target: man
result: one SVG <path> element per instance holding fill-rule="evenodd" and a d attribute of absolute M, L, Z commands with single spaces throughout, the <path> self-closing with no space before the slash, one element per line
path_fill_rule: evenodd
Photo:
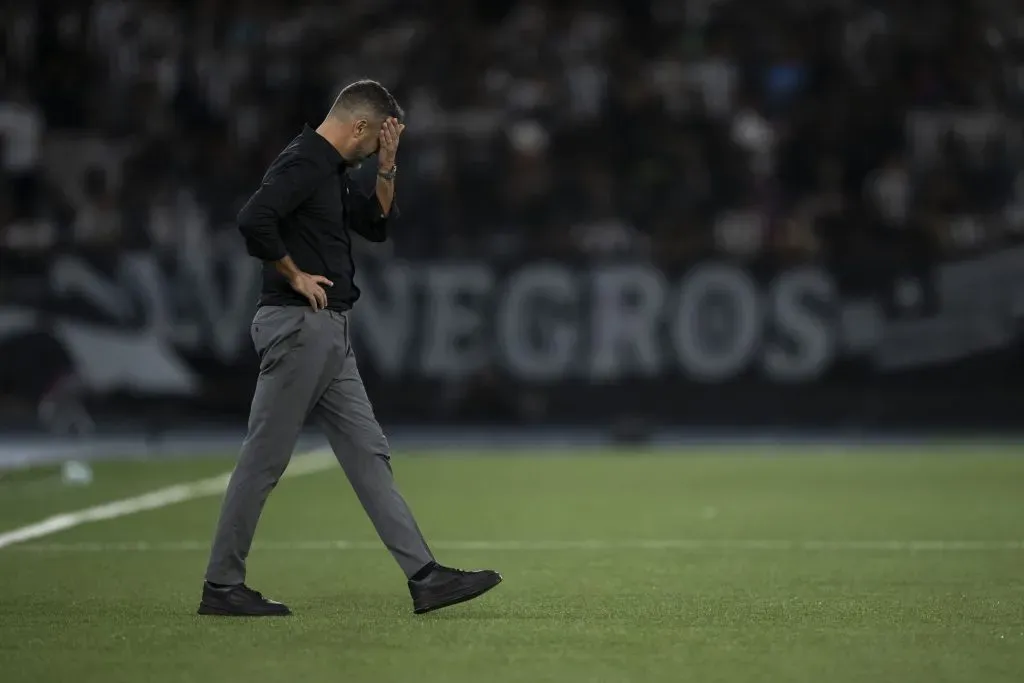
<path fill-rule="evenodd" d="M 307 126 L 277 157 L 264 176 L 261 186 L 239 213 L 238 222 L 250 254 L 263 261 L 262 291 L 250 332 L 261 363 L 245 440 L 225 495 L 207 569 L 199 614 L 265 616 L 291 614 L 287 607 L 245 586 L 245 563 L 265 500 L 284 472 L 307 415 L 319 424 L 379 535 L 407 577 L 415 613 L 420 614 L 478 597 L 498 584 L 502 577 L 495 571 L 464 572 L 437 564 L 392 477 L 388 444 L 368 400 L 352 351 L 349 312 L 358 296 L 351 253 L 351 231 L 377 243 L 386 240 L 389 222 L 399 213 L 394 203 L 397 147 L 404 128 L 402 111 L 391 94 L 376 81 L 357 81 L 342 90 L 326 118 L 315 131 Z M 346 175 L 346 168 L 377 154 L 379 166 L 373 198 L 364 196 Z"/>

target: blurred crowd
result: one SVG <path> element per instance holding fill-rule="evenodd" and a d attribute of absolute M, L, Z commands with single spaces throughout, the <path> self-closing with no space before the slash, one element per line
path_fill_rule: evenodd
<path fill-rule="evenodd" d="M 824 259 L 854 267 L 880 259 L 932 259 L 1006 243 L 1024 230 L 1021 122 L 1024 102 L 1024 9 L 1010 0 L 988 2 L 723 0 L 515 2 L 508 0 L 367 0 L 280 2 L 265 0 L 42 0 L 2 5 L 0 248 L 10 253 L 44 252 L 57 247 L 187 249 L 236 238 L 233 219 L 271 160 L 305 122 L 317 125 L 340 85 L 360 77 L 378 78 L 406 107 L 408 128 L 399 153 L 399 198 L 405 218 L 387 253 L 402 256 L 559 256 L 591 258 L 626 255 L 681 262 L 714 252 L 741 258 Z"/>

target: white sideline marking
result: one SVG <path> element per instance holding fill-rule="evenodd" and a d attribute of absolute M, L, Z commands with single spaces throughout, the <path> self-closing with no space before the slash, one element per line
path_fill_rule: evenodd
<path fill-rule="evenodd" d="M 1024 551 L 1024 541 L 954 541 L 950 540 L 870 541 L 812 541 L 737 539 L 638 539 L 634 540 L 492 541 L 450 541 L 432 542 L 430 546 L 440 550 L 528 551 L 675 550 L 700 551 L 718 550 L 755 551 L 863 552 L 959 552 Z M 37 552 L 179 552 L 208 551 L 209 541 L 140 542 L 101 542 L 26 544 L 15 549 Z M 380 541 L 312 540 L 280 542 L 255 542 L 254 550 L 279 551 L 371 551 L 384 549 Z"/>
<path fill-rule="evenodd" d="M 232 472 L 227 472 L 217 476 L 155 490 L 145 494 L 50 517 L 41 521 L 0 534 L 0 549 L 26 541 L 46 536 L 87 523 L 118 518 L 144 511 L 156 509 L 198 498 L 221 494 L 225 489 Z M 293 457 L 284 476 L 299 476 L 324 470 L 335 461 L 324 457 L 330 452 L 322 449 Z"/>

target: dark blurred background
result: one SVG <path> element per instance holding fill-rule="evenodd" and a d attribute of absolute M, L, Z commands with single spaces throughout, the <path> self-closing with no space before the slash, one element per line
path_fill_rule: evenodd
<path fill-rule="evenodd" d="M 153 432 L 190 426 L 244 425 L 256 371 L 248 330 L 258 287 L 257 263 L 247 256 L 233 219 L 273 157 L 307 123 L 318 124 L 340 85 L 365 76 L 384 82 L 408 110 L 397 181 L 402 217 L 387 245 L 358 245 L 360 300 L 356 308 L 361 367 L 383 424 L 392 425 L 590 425 L 636 439 L 655 428 L 990 434 L 1023 427 L 1024 175 L 1021 171 L 1024 83 L 1024 11 L 1016 1 L 683 0 L 566 2 L 347 0 L 343 2 L 40 0 L 3 4 L 0 87 L 0 429 L 11 432 L 143 429 Z"/>

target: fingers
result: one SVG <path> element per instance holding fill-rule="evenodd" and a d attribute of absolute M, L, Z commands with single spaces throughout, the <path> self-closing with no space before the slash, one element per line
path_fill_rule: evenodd
<path fill-rule="evenodd" d="M 326 293 L 323 288 L 317 285 L 314 289 L 313 293 L 315 298 L 318 305 L 318 308 L 315 307 L 316 310 L 322 310 L 326 308 L 327 304 L 327 298 Z"/>
<path fill-rule="evenodd" d="M 316 285 L 312 285 L 307 292 L 304 293 L 310 305 L 314 311 L 319 311 L 326 308 L 326 294 L 322 288 Z"/>
<path fill-rule="evenodd" d="M 382 125 L 380 138 L 382 144 L 390 148 L 397 147 L 399 137 L 405 126 L 401 124 L 393 117 L 389 117 Z"/>
<path fill-rule="evenodd" d="M 328 300 L 326 292 L 321 285 L 332 287 L 334 283 L 329 279 L 320 275 L 311 275 L 302 273 L 290 282 L 294 290 L 306 298 L 312 308 L 316 311 L 322 310 L 327 307 Z"/>
<path fill-rule="evenodd" d="M 321 287 L 319 285 L 311 284 L 308 292 L 304 292 L 306 297 L 314 311 L 319 311 L 325 309 L 327 304 L 327 298 L 325 290 Z"/>

